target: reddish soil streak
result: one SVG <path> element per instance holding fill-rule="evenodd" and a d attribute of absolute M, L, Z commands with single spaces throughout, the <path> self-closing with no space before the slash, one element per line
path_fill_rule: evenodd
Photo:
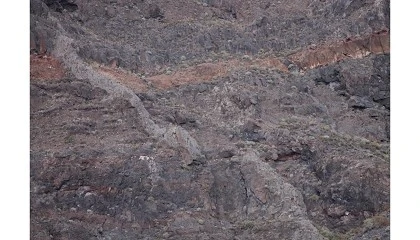
<path fill-rule="evenodd" d="M 230 72 L 242 69 L 259 68 L 266 68 L 275 69 L 284 72 L 288 72 L 287 68 L 278 58 L 272 57 L 267 57 L 253 60 L 247 59 L 235 59 L 222 61 L 211 63 L 202 63 L 198 65 L 176 70 L 172 73 L 166 74 L 160 74 L 142 79 L 136 75 L 114 66 L 103 66 L 95 67 L 99 72 L 136 91 L 140 92 L 144 92 L 150 87 L 162 90 L 167 89 L 186 84 L 208 82 L 218 78 L 228 76 Z M 390 49 L 389 42 L 390 40 L 388 31 L 382 31 L 362 38 L 353 39 L 349 38 L 342 41 L 323 45 L 316 47 L 311 47 L 296 53 L 289 55 L 289 59 L 300 67 L 306 70 L 336 62 L 348 58 L 362 58 L 372 53 L 375 54 L 389 53 Z"/>
<path fill-rule="evenodd" d="M 323 45 L 314 48 L 312 47 L 293 54 L 289 56 L 289 59 L 303 69 L 311 69 L 329 64 L 348 58 L 361 58 L 373 53 L 374 54 L 390 53 L 390 38 L 388 30 L 384 30 L 371 35 L 359 38 L 351 39 L 353 38 L 348 38 L 343 41 Z"/>
<path fill-rule="evenodd" d="M 61 62 L 53 57 L 52 56 L 42 55 L 30 55 L 30 79 L 33 80 L 56 80 L 63 79 L 65 76 L 66 71 L 65 70 Z"/>
<path fill-rule="evenodd" d="M 150 77 L 146 80 L 149 80 L 153 86 L 159 89 L 165 89 L 181 85 L 192 83 L 206 82 L 211 81 L 214 79 L 226 76 L 231 72 L 241 69 L 248 69 L 252 67 L 263 68 L 273 68 L 284 72 L 288 71 L 286 66 L 279 60 L 275 58 L 266 57 L 268 58 L 257 59 L 255 60 L 240 60 L 236 59 L 218 62 L 216 63 L 203 63 L 196 66 L 186 68 L 169 75 L 163 74 Z"/>
<path fill-rule="evenodd" d="M 97 66 L 99 67 L 94 67 L 95 69 L 104 75 L 111 78 L 120 83 L 134 90 L 139 92 L 143 92 L 147 90 L 147 83 L 135 74 L 131 73 L 128 72 L 123 69 L 114 67 L 102 66 Z"/>

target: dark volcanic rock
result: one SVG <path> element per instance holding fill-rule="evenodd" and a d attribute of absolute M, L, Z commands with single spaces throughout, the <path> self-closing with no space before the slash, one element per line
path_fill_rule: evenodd
<path fill-rule="evenodd" d="M 73 12 L 77 10 L 78 9 L 78 5 L 73 2 L 75 1 L 69 0 L 42 0 L 51 10 L 56 11 L 61 13 L 61 12 L 65 10 L 71 12 Z"/>
<path fill-rule="evenodd" d="M 233 150 L 224 150 L 220 152 L 219 155 L 221 158 L 230 158 L 234 156 L 235 155 Z"/>

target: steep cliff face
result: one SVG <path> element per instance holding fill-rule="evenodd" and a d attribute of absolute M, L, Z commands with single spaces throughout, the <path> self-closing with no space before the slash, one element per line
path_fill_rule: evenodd
<path fill-rule="evenodd" d="M 140 1 L 120 0 L 98 1 L 55 1 L 31 0 L 31 238 L 38 239 L 389 239 L 389 117 L 390 113 L 389 36 L 389 1 L 314 1 L 210 1 Z"/>

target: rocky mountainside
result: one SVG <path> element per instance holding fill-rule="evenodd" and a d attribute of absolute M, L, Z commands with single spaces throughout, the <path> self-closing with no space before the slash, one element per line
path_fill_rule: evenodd
<path fill-rule="evenodd" d="M 31 24 L 30 121 L 31 239 L 346 239 L 389 239 L 390 191 L 389 147 L 390 89 L 389 0 L 284 0 L 280 1 L 260 0 L 181 0 L 177 1 L 149 0 L 31 0 Z"/>

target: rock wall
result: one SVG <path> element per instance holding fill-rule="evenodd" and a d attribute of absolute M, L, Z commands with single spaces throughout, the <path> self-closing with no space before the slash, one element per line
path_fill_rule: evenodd
<path fill-rule="evenodd" d="M 98 1 L 51 1 L 31 0 L 31 154 L 31 239 L 297 239 L 389 239 L 389 138 L 390 94 L 389 1 L 311 1 L 183 1 L 140 1 L 120 0 Z"/>

